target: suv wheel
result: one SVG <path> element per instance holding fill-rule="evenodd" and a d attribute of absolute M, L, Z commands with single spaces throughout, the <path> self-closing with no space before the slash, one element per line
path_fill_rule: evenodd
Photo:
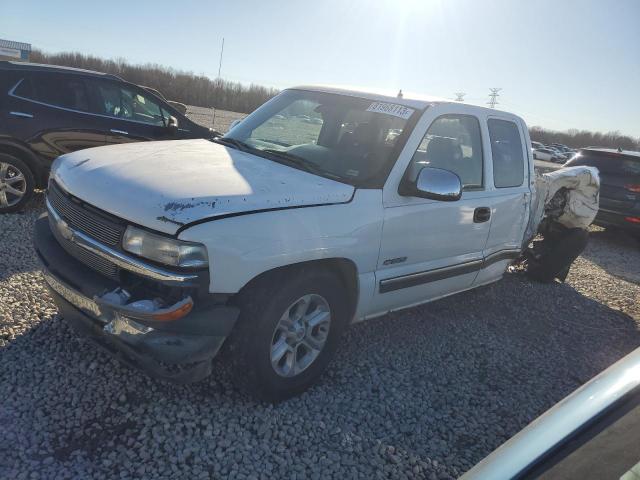
<path fill-rule="evenodd" d="M 335 352 L 341 335 L 348 322 L 348 301 L 343 283 L 340 278 L 326 270 L 294 270 L 286 269 L 258 282 L 242 294 L 240 320 L 231 343 L 232 354 L 235 358 L 236 380 L 253 394 L 266 401 L 280 401 L 302 392 L 311 386 L 322 374 Z"/>
<path fill-rule="evenodd" d="M 0 153 L 0 213 L 7 213 L 17 211 L 23 208 L 32 196 L 34 187 L 34 179 L 33 174 L 26 164 L 21 160 L 10 155 Z"/>

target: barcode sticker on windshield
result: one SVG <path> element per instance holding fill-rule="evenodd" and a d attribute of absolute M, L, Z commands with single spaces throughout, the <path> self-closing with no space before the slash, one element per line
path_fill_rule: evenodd
<path fill-rule="evenodd" d="M 415 110 L 401 105 L 389 103 L 379 102 L 373 102 L 367 109 L 366 111 L 386 114 L 398 117 L 406 120 L 413 114 Z"/>

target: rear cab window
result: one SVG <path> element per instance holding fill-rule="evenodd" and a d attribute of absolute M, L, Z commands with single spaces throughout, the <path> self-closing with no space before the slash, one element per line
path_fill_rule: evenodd
<path fill-rule="evenodd" d="M 487 122 L 490 137 L 493 166 L 494 187 L 499 188 L 511 188 L 521 186 L 524 182 L 525 159 L 524 158 L 521 134 L 517 124 L 511 121 L 499 119 L 490 118 Z"/>

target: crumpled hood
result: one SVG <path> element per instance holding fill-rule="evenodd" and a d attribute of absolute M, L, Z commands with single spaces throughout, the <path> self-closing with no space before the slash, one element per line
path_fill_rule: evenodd
<path fill-rule="evenodd" d="M 175 234 L 180 227 L 194 221 L 245 212 L 347 202 L 353 197 L 354 187 L 273 162 L 273 161 L 205 140 L 183 140 L 179 141 L 143 142 L 101 147 L 78 151 L 58 158 L 52 168 L 52 176 L 64 190 L 90 204 L 116 216 L 161 232 Z"/>

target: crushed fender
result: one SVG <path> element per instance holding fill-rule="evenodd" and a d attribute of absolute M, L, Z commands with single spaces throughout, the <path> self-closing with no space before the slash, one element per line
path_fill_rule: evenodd
<path fill-rule="evenodd" d="M 600 183 L 598 170 L 593 167 L 571 167 L 540 175 L 536 179 L 536 196 L 532 203 L 531 214 L 525 237 L 525 248 L 516 268 L 527 273 L 529 277 L 542 282 L 551 282 L 557 279 L 564 282 L 568 274 L 571 265 L 588 244 L 588 228 L 598 212 Z"/>

